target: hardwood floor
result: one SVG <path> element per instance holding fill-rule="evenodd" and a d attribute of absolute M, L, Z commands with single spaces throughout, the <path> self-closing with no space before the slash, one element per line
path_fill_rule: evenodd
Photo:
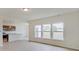
<path fill-rule="evenodd" d="M 6 44 L 5 42 L 3 47 L 0 47 L 0 51 L 71 51 L 71 50 L 59 47 L 49 45 L 38 43 L 33 42 L 29 42 L 25 40 L 21 40 L 19 41 L 15 41 L 7 43 Z"/>

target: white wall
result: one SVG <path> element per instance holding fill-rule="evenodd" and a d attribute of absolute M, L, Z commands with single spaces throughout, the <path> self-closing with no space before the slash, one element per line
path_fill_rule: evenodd
<path fill-rule="evenodd" d="M 29 27 L 28 23 L 18 23 L 20 24 L 16 24 L 16 33 L 20 33 L 21 34 L 21 38 L 19 39 L 24 40 L 22 39 L 27 40 L 28 40 L 28 28 L 29 30 L 28 26 Z"/>
<path fill-rule="evenodd" d="M 60 46 L 74 49 L 78 49 L 79 51 L 79 11 L 75 12 L 69 13 L 68 14 L 64 14 L 56 16 L 44 18 L 39 19 L 35 20 L 29 21 L 29 37 L 30 41 L 34 41 L 38 42 L 45 43 L 53 45 L 57 45 Z M 58 23 L 59 22 L 63 22 L 64 24 L 64 41 L 60 41 L 52 39 L 48 40 L 50 39 L 38 39 L 34 37 L 34 26 L 40 24 L 47 24 Z"/>

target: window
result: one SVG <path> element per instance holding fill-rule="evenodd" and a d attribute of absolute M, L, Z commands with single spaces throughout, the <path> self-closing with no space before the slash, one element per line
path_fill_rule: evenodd
<path fill-rule="evenodd" d="M 64 40 L 63 31 L 64 33 L 64 23 L 55 23 L 53 24 L 48 24 L 36 25 L 35 28 L 35 38 L 43 38 L 56 40 Z"/>
<path fill-rule="evenodd" d="M 42 25 L 43 29 L 43 38 L 51 38 L 51 24 L 44 24 Z"/>
<path fill-rule="evenodd" d="M 63 23 L 54 23 L 56 24 L 52 24 L 52 38 L 58 40 L 63 40 L 64 38 L 63 37 L 64 25 Z"/>
<path fill-rule="evenodd" d="M 35 28 L 35 37 L 37 38 L 41 38 L 41 33 L 42 29 L 41 31 L 41 25 L 36 25 Z"/>

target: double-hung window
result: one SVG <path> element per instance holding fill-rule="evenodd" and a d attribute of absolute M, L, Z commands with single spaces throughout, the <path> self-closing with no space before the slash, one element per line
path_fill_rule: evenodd
<path fill-rule="evenodd" d="M 54 23 L 56 24 L 52 24 L 52 38 L 56 40 L 63 40 L 64 38 L 63 34 L 64 30 L 64 24 L 62 23 Z"/>
<path fill-rule="evenodd" d="M 41 25 L 36 25 L 35 28 L 35 38 L 41 38 L 41 34 L 42 30 Z"/>
<path fill-rule="evenodd" d="M 42 25 L 43 31 L 43 38 L 45 38 L 50 39 L 51 37 L 51 24 L 44 24 Z"/>

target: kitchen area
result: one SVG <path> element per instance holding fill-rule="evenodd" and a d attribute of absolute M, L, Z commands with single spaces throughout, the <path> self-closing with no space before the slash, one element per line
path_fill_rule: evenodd
<path fill-rule="evenodd" d="M 3 27 L 3 43 L 10 42 L 18 40 L 28 40 L 28 23 L 18 23 L 14 24 L 4 24 Z"/>
<path fill-rule="evenodd" d="M 3 25 L 3 43 L 10 41 L 9 40 L 9 33 L 7 32 L 11 31 L 15 31 L 16 27 L 11 25 Z"/>

